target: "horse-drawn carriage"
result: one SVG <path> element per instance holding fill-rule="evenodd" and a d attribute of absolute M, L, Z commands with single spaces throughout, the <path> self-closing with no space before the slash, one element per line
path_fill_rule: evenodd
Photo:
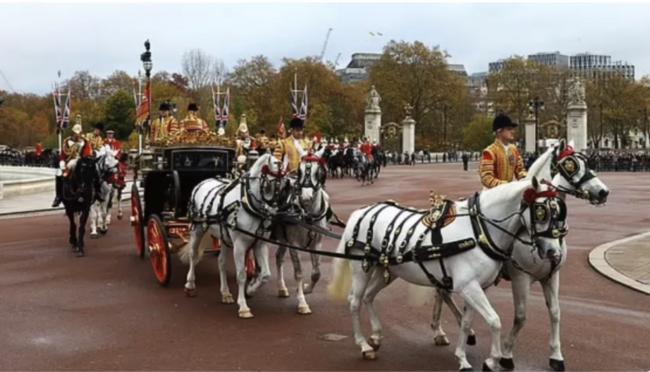
<path fill-rule="evenodd" d="M 134 172 L 134 181 L 131 191 L 131 223 L 133 227 L 137 254 L 143 258 L 147 251 L 157 281 L 162 285 L 167 285 L 171 277 L 171 256 L 187 243 L 190 224 L 187 214 L 187 206 L 193 189 L 199 182 L 212 177 L 230 178 L 235 155 L 234 148 L 229 140 L 220 138 L 209 141 L 189 143 L 181 141 L 174 143 L 158 144 L 139 153 L 133 152 L 130 157 L 130 164 Z M 141 197 L 140 190 L 144 191 Z"/>

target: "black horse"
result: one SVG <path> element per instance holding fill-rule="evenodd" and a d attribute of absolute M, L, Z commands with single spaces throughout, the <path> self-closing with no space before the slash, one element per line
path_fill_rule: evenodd
<path fill-rule="evenodd" d="M 99 179 L 95 165 L 95 160 L 91 157 L 81 157 L 77 162 L 70 179 L 63 182 L 62 195 L 62 199 L 70 225 L 69 230 L 69 242 L 77 257 L 82 257 L 85 255 L 84 248 L 84 238 L 86 226 L 91 206 L 94 201 L 96 185 Z M 75 221 L 75 214 L 80 214 L 78 233 Z"/>

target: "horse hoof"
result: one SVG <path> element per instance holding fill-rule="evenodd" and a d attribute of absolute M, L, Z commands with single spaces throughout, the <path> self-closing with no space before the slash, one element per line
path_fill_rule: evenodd
<path fill-rule="evenodd" d="M 250 310 L 240 310 L 238 313 L 239 318 L 244 319 L 249 319 L 254 317 L 254 316 Z"/>
<path fill-rule="evenodd" d="M 288 289 L 284 288 L 283 289 L 279 289 L 278 293 L 278 297 L 281 298 L 285 298 L 289 297 L 289 294 Z"/>
<path fill-rule="evenodd" d="M 303 315 L 307 315 L 312 314 L 312 312 L 309 306 L 307 305 L 299 305 L 298 308 L 298 314 Z"/>
<path fill-rule="evenodd" d="M 99 238 L 99 234 L 97 233 L 91 233 L 90 236 L 91 239 L 97 239 Z"/>
<path fill-rule="evenodd" d="M 362 352 L 363 359 L 366 360 L 376 360 L 377 358 L 377 354 L 375 350 L 369 350 L 371 351 L 366 351 Z"/>
<path fill-rule="evenodd" d="M 184 288 L 184 290 L 186 297 L 195 297 L 197 296 L 197 292 L 196 288 Z"/>
<path fill-rule="evenodd" d="M 549 359 L 549 365 L 553 371 L 565 371 L 565 365 L 563 360 L 551 359 Z"/>
<path fill-rule="evenodd" d="M 503 370 L 511 371 L 514 370 L 514 363 L 512 358 L 501 358 L 499 362 L 500 365 Z"/>
<path fill-rule="evenodd" d="M 85 256 L 85 252 L 82 250 L 77 250 L 75 254 L 76 254 L 76 257 L 83 257 Z"/>
<path fill-rule="evenodd" d="M 482 367 L 482 371 L 485 372 L 490 372 L 493 370 L 486 364 L 488 363 L 484 362 Z"/>
<path fill-rule="evenodd" d="M 476 345 L 476 336 L 474 335 L 469 335 L 467 338 L 466 343 L 469 345 Z"/>
<path fill-rule="evenodd" d="M 473 371 L 473 368 L 469 367 L 467 368 L 463 368 L 459 369 L 459 371 L 464 372 L 469 372 Z"/>
<path fill-rule="evenodd" d="M 368 344 L 372 347 L 374 351 L 378 351 L 381 345 L 380 339 L 376 338 L 371 336 L 368 341 Z"/>
<path fill-rule="evenodd" d="M 122 220 L 123 216 L 122 214 L 118 214 L 117 217 L 118 220 Z"/>
<path fill-rule="evenodd" d="M 101 235 L 105 235 L 108 231 L 108 229 L 100 229 L 99 231 Z"/>
<path fill-rule="evenodd" d="M 450 342 L 446 335 L 439 335 L 434 337 L 434 342 L 436 346 L 446 346 L 450 345 Z"/>
<path fill-rule="evenodd" d="M 234 303 L 234 299 L 232 295 L 228 293 L 229 294 L 222 294 L 222 303 L 226 304 L 230 304 Z"/>
<path fill-rule="evenodd" d="M 303 293 L 306 294 L 311 294 L 313 290 L 313 286 L 309 283 L 305 283 L 303 286 Z"/>

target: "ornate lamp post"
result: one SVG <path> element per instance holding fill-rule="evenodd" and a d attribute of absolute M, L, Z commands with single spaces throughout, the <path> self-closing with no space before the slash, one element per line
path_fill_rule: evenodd
<path fill-rule="evenodd" d="M 544 103 L 539 97 L 535 97 L 534 99 L 529 101 L 528 106 L 530 113 L 534 114 L 535 122 L 535 153 L 538 154 L 539 150 L 538 140 L 539 126 L 539 111 L 544 110 Z"/>
<path fill-rule="evenodd" d="M 142 151 L 143 145 L 143 128 L 149 125 L 151 114 L 151 91 L 150 80 L 151 72 L 153 65 L 151 58 L 150 43 L 148 39 L 147 39 L 144 44 L 146 50 L 141 54 L 140 59 L 142 61 L 143 67 L 145 71 L 146 80 L 145 87 L 145 95 L 143 98 L 144 103 L 148 106 L 146 108 L 147 118 L 138 126 L 139 142 L 139 153 L 143 152 Z M 140 111 L 140 108 L 137 110 Z"/>

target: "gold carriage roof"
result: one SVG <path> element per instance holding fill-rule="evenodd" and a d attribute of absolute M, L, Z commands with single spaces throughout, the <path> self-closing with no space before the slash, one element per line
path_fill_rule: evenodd
<path fill-rule="evenodd" d="M 165 138 L 151 143 L 150 144 L 152 147 L 168 147 L 177 145 L 190 146 L 196 145 L 197 146 L 218 146 L 235 148 L 236 143 L 234 139 L 224 136 L 218 136 L 214 131 L 192 130 L 187 130 L 183 129 Z"/>

